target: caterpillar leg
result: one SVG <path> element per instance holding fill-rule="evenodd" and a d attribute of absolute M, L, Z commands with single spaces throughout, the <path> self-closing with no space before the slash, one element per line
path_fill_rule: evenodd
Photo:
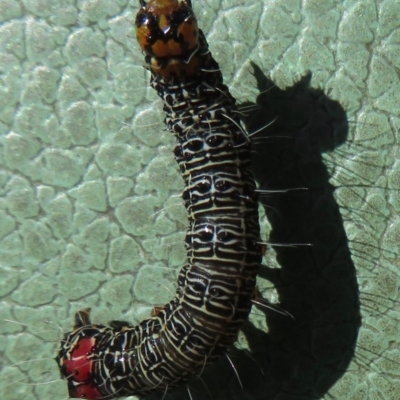
<path fill-rule="evenodd" d="M 91 311 L 90 307 L 85 309 L 81 310 L 76 313 L 74 319 L 74 329 L 77 329 L 86 326 L 93 324 L 91 322 L 90 315 Z"/>
<path fill-rule="evenodd" d="M 152 309 L 151 313 L 151 317 L 154 317 L 159 315 L 159 313 L 166 307 L 163 305 L 161 306 L 154 306 Z"/>

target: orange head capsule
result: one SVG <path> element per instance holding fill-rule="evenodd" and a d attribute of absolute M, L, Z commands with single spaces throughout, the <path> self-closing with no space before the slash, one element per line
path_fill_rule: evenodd
<path fill-rule="evenodd" d="M 199 35 L 197 22 L 189 2 L 182 0 L 151 0 L 146 4 L 144 0 L 140 0 L 141 8 L 136 17 L 136 34 L 139 43 L 146 55 L 158 58 L 171 57 L 183 57 L 190 54 L 197 48 Z"/>

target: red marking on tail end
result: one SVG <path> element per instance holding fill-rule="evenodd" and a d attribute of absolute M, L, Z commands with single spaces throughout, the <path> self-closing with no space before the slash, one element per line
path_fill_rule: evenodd
<path fill-rule="evenodd" d="M 73 398 L 82 398 L 90 400 L 100 400 L 102 396 L 92 382 L 91 373 L 93 361 L 88 357 L 92 352 L 93 347 L 95 343 L 95 338 L 81 338 L 76 345 L 71 353 L 70 359 L 64 360 L 63 364 L 65 373 L 69 382 L 69 396 Z"/>

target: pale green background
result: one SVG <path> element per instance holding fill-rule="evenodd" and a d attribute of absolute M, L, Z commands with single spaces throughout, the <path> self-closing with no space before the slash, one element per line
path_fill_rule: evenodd
<path fill-rule="evenodd" d="M 1 350 L 0 395 L 1 400 L 63 399 L 67 397 L 66 384 L 60 380 L 53 358 L 61 333 L 71 329 L 74 312 L 88 306 L 93 308 L 92 319 L 99 324 L 119 318 L 136 322 L 148 315 L 152 304 L 164 303 L 172 297 L 177 271 L 184 261 L 183 239 L 186 226 L 186 215 L 179 196 L 183 184 L 172 156 L 173 138 L 163 130 L 161 103 L 148 85 L 141 54 L 136 43 L 132 24 L 137 7 L 136 1 L 116 0 L 0 0 L 0 240 Z M 400 222 L 399 106 L 400 102 L 400 1 L 276 0 L 230 1 L 198 0 L 194 5 L 213 52 L 233 93 L 240 101 L 253 100 L 257 93 L 249 62 L 254 61 L 280 88 L 290 86 L 309 70 L 313 73 L 312 86 L 323 89 L 329 97 L 340 102 L 349 115 L 350 141 L 326 158 L 334 174 L 333 185 L 351 185 L 336 192 L 351 245 L 357 242 L 365 243 L 366 260 L 356 259 L 364 318 L 357 355 L 348 372 L 333 388 L 331 394 L 339 399 L 398 399 L 400 388 L 399 258 Z"/>

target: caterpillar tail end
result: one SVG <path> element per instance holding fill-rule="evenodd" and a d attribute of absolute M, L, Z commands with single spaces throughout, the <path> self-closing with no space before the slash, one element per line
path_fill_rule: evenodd
<path fill-rule="evenodd" d="M 95 346 L 96 340 L 95 336 L 90 335 L 91 330 L 84 327 L 84 324 L 89 322 L 89 316 L 90 310 L 84 310 L 77 313 L 75 317 L 76 324 L 75 331 L 66 334 L 56 359 L 62 378 L 68 381 L 68 390 L 70 398 L 76 398 L 92 400 L 99 400 L 103 398 L 92 379 L 92 370 L 94 360 L 90 357 Z M 81 318 L 84 314 L 87 318 Z M 91 331 L 95 333 L 96 329 Z"/>

